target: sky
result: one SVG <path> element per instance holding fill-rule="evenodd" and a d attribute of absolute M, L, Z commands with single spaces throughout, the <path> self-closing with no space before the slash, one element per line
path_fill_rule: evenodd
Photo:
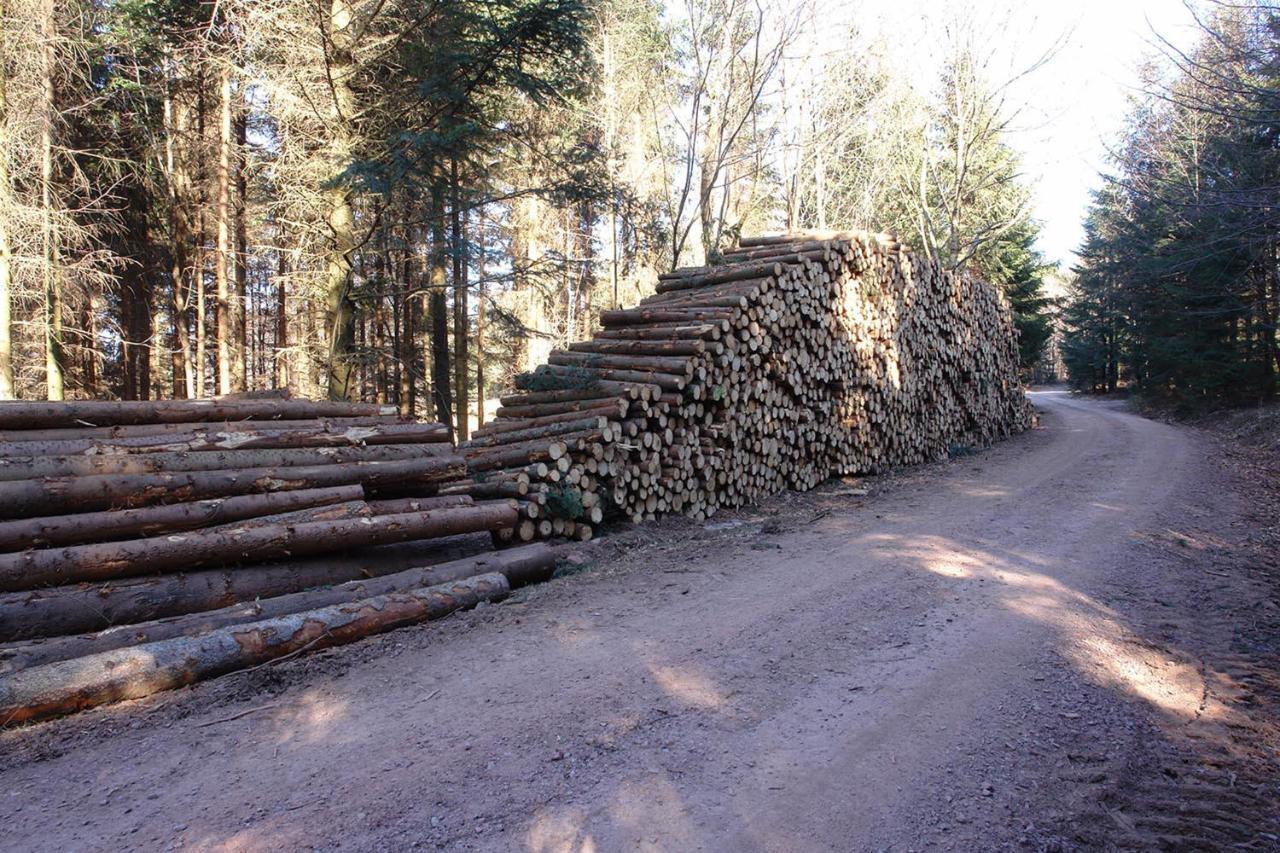
<path fill-rule="evenodd" d="M 1057 43 L 1059 47 L 1045 64 L 1011 88 L 1011 102 L 1021 107 L 1010 144 L 1022 154 L 1025 176 L 1034 193 L 1034 215 L 1044 225 L 1039 247 L 1048 260 L 1070 265 L 1083 235 L 1082 224 L 1092 190 L 1100 185 L 1099 173 L 1107 167 L 1107 149 L 1119 139 L 1126 115 L 1127 99 L 1136 92 L 1139 64 L 1158 50 L 1157 33 L 1182 49 L 1193 43 L 1197 31 L 1191 14 L 1181 0 L 1025 0 L 967 0 L 975 16 L 1000 35 L 992 38 L 995 65 L 1012 71 L 1025 69 Z M 936 55 L 930 50 L 929 21 L 938 19 L 950 4 L 943 0 L 820 0 L 821 33 L 848 32 L 844 25 L 855 23 L 866 32 L 889 34 L 917 75 L 931 75 Z"/>

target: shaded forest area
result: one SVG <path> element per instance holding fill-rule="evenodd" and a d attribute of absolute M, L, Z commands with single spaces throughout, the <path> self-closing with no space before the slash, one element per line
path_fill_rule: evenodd
<path fill-rule="evenodd" d="M 1008 94 L 1013 80 L 1044 62 L 1002 74 L 988 47 L 1003 23 L 959 12 L 936 33 L 941 72 L 924 87 L 912 80 L 884 42 L 850 31 L 837 51 L 807 51 L 820 24 L 804 5 L 710 0 L 242 0 L 0 0 L 0 398 L 187 398 L 284 387 L 300 396 L 375 401 L 452 424 L 461 439 L 483 418 L 486 396 L 566 342 L 589 337 L 601 310 L 636 303 L 660 273 L 685 264 L 717 263 L 743 233 L 790 227 L 888 229 L 947 268 L 974 272 L 1006 290 L 1022 333 L 1022 367 L 1033 370 L 1050 334 L 1045 264 L 1033 247 L 1038 231 L 1008 132 L 1018 113 Z"/>
<path fill-rule="evenodd" d="M 1280 309 L 1280 10 L 1273 4 L 1223 4 L 1213 4 L 1198 22 L 1202 31 L 1195 47 L 1186 53 L 1165 42 L 1163 61 L 1149 65 L 1145 91 L 1133 101 L 1127 132 L 1114 153 L 1114 173 L 1096 195 L 1088 217 L 1081 259 L 1062 317 L 1065 339 L 1063 356 L 1074 386 L 1104 393 L 1126 387 L 1155 402 L 1188 410 L 1258 402 L 1275 397 L 1280 360 L 1277 319 Z"/>

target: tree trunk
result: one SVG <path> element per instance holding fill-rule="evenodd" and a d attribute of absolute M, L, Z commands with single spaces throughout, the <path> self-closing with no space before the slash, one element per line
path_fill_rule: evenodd
<path fill-rule="evenodd" d="M 410 484 L 429 492 L 439 483 L 465 475 L 466 468 L 456 456 L 397 462 L 362 462 L 276 468 L 258 468 L 223 471 L 200 471 L 171 474 L 113 475 L 4 482 L 0 484 L 0 513 L 6 518 L 25 518 L 50 514 L 64 514 L 70 506 L 86 511 L 194 501 L 210 498 L 327 487 L 359 483 L 371 488 Z"/>
<path fill-rule="evenodd" d="M 468 244 L 461 207 L 462 199 L 457 159 L 453 158 L 451 162 L 451 188 L 452 192 L 451 217 L 454 303 L 453 307 L 454 359 L 454 391 L 456 402 L 456 441 L 461 442 L 468 438 L 468 393 L 469 375 L 468 366 Z"/>
<path fill-rule="evenodd" d="M 360 518 L 254 525 L 228 525 L 212 530 L 195 530 L 165 537 L 27 551 L 0 555 L 0 591 L 18 591 L 73 583 L 94 582 L 147 574 L 314 555 L 356 548 L 514 527 L 519 520 L 514 504 L 503 501 L 488 504 Z"/>
<path fill-rule="evenodd" d="M 432 393 L 438 420 L 443 423 L 454 423 L 450 387 L 447 269 L 448 250 L 445 232 L 444 188 L 442 179 L 435 178 L 431 188 L 431 260 L 429 294 L 430 329 L 432 361 Z"/>
<path fill-rule="evenodd" d="M 62 275 L 57 226 L 53 220 L 54 190 L 54 158 L 53 141 L 56 101 L 54 78 L 57 66 L 56 46 L 57 24 L 55 3 L 51 0 L 43 0 L 40 7 L 41 49 L 41 209 L 42 275 L 45 306 L 45 330 L 46 393 L 49 400 L 63 400 L 65 395 L 65 359 L 62 312 Z"/>
<path fill-rule="evenodd" d="M 207 334 L 208 324 L 205 271 L 206 267 L 206 235 L 208 196 L 208 181 L 207 166 L 204 154 L 206 115 L 205 79 L 202 72 L 197 81 L 195 147 L 198 166 L 196 177 L 198 189 L 193 200 L 197 209 L 193 275 L 196 298 L 195 319 L 196 336 L 194 361 L 195 379 L 195 398 L 200 399 L 207 397 Z"/>
<path fill-rule="evenodd" d="M 0 460 L 0 482 L 81 476 L 128 475 L 198 471 L 223 471 L 237 469 L 333 464 L 353 462 L 396 462 L 448 455 L 453 452 L 450 444 L 433 443 L 429 445 L 403 444 L 372 446 L 355 445 L 320 447 L 267 447 L 230 449 L 226 446 L 204 446 L 195 451 L 188 450 L 135 453 L 88 454 L 71 456 L 18 456 Z M 280 435 L 286 440 L 291 434 L 287 432 Z"/>
<path fill-rule="evenodd" d="M 485 402 L 486 398 L 485 367 L 486 273 L 483 219 L 478 242 L 478 294 L 475 356 L 476 366 L 476 412 L 477 430 L 485 424 Z"/>
<path fill-rule="evenodd" d="M 416 345 L 417 339 L 416 320 L 420 299 L 414 288 L 412 251 L 406 247 L 403 261 L 401 283 L 403 298 L 395 300 L 401 306 L 402 326 L 399 335 L 399 348 L 397 362 L 398 405 L 401 416 L 412 419 L 416 416 Z"/>
<path fill-rule="evenodd" d="M 545 544 L 536 543 L 432 565 L 412 568 L 372 578 L 360 578 L 333 586 L 264 598 L 214 610 L 130 625 L 124 630 L 110 629 L 94 634 L 56 637 L 10 650 L 4 659 L 11 671 L 176 637 L 192 637 L 213 630 L 369 597 L 462 580 L 486 573 L 498 572 L 505 576 L 512 588 L 548 580 L 556 565 L 556 552 Z M 250 575 L 254 570 L 246 569 L 237 573 L 241 577 Z"/>
<path fill-rule="evenodd" d="M 150 396 L 153 327 L 152 320 L 152 267 L 148 225 L 149 193 L 129 175 L 123 189 L 126 205 L 123 213 L 127 231 L 124 242 L 129 260 L 120 271 L 120 303 L 122 335 L 121 345 L 123 360 L 123 397 L 128 400 L 148 400 Z"/>
<path fill-rule="evenodd" d="M 437 618 L 484 601 L 502 600 L 511 589 L 504 575 L 492 573 L 449 584 L 370 598 L 218 630 L 193 638 L 177 638 L 30 669 L 0 679 L 0 719 L 9 725 L 51 717 L 123 699 L 142 697 L 305 650 L 340 645 L 374 634 Z"/>
<path fill-rule="evenodd" d="M 351 354 L 355 328 L 355 306 L 351 298 L 351 254 L 355 246 L 354 223 L 350 189 L 342 183 L 337 173 L 349 164 L 354 148 L 350 123 L 355 115 L 357 100 L 351 81 L 355 72 L 353 39 L 356 22 L 351 0 L 332 0 L 329 12 L 329 37 L 332 48 L 327 64 L 332 98 L 329 119 L 331 137 L 328 164 L 333 173 L 329 178 L 331 185 L 326 194 L 331 241 L 328 252 L 325 286 L 326 302 L 328 395 L 331 400 L 352 399 L 353 393 Z"/>
<path fill-rule="evenodd" d="M 219 95 L 219 137 L 217 175 L 215 272 L 216 292 L 215 315 L 215 331 L 217 362 L 218 394 L 227 395 L 238 389 L 234 386 L 232 372 L 233 351 L 232 284 L 230 276 L 232 247 L 231 199 L 232 91 L 230 71 L 225 68 L 220 72 Z"/>
<path fill-rule="evenodd" d="M 190 336 L 191 310 L 191 287 L 188 249 L 192 237 L 189 205 L 193 202 L 186 152 L 180 149 L 189 128 L 189 111 L 177 101 L 171 80 L 167 85 L 164 103 L 165 155 L 169 200 L 169 241 L 171 304 L 171 335 L 170 340 L 172 383 L 172 395 L 175 399 L 195 397 L 196 393 Z"/>
<path fill-rule="evenodd" d="M 31 401 L 0 407 L 0 430 L 73 429 L 87 426 L 142 425 L 258 420 L 267 428 L 271 421 L 285 419 L 342 418 L 369 416 L 395 416 L 393 407 L 369 404 L 297 399 L 275 400 L 230 399 L 195 401 L 119 401 L 95 400 L 56 402 Z"/>
<path fill-rule="evenodd" d="M 0 522 L 0 552 L 42 547 L 48 548 L 125 539 L 161 536 L 266 515 L 359 500 L 364 497 L 363 488 L 357 484 L 321 489 L 301 490 L 241 496 L 126 510 L 91 512 Z"/>
<path fill-rule="evenodd" d="M 233 257 L 235 273 L 235 297 L 232 307 L 232 318 L 234 355 L 232 363 L 232 385 L 234 391 L 243 391 L 250 387 L 249 378 L 251 361 L 247 279 L 247 226 L 248 204 L 245 161 L 247 122 L 242 103 L 235 119 L 235 143 L 233 164 L 236 188 L 235 221 L 235 248 Z"/>
<path fill-rule="evenodd" d="M 13 365 L 12 330 L 13 266 L 8 217 L 0 215 L 0 400 L 13 400 L 16 396 Z M 8 135 L 9 108 L 7 96 L 7 79 L 8 69 L 7 44 L 0 39 L 0 210 L 12 210 L 14 201 L 8 162 L 12 154 L 10 149 L 12 142 Z M 8 11 L 6 4 L 0 0 L 0 21 Z"/>
<path fill-rule="evenodd" d="M 277 250 L 276 310 L 275 325 L 274 372 L 276 388 L 289 389 L 288 336 L 288 322 L 286 281 L 288 272 L 285 247 L 285 234 L 282 228 L 279 237 L 281 242 Z"/>

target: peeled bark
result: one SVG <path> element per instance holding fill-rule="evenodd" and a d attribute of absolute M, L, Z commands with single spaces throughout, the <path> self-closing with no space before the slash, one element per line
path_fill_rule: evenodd
<path fill-rule="evenodd" d="M 14 458 L 0 458 L 0 482 L 59 477 L 191 472 L 255 468 L 307 466 L 364 462 L 394 462 L 446 456 L 453 453 L 453 448 L 443 444 L 399 445 L 377 447 L 346 447 L 216 450 L 197 452 L 162 452 L 143 454 L 113 454 L 65 456 L 22 456 Z"/>
<path fill-rule="evenodd" d="M 184 636 L 194 636 L 219 628 L 347 602 L 362 598 L 457 581 L 485 573 L 502 573 L 513 588 L 546 580 L 555 569 L 556 551 L 544 544 L 533 544 L 497 552 L 491 552 L 429 566 L 417 567 L 376 578 L 354 580 L 328 588 L 271 597 L 211 611 L 109 628 L 94 634 L 55 638 L 0 650 L 0 674 L 58 661 L 81 657 L 133 645 Z"/>
<path fill-rule="evenodd" d="M 397 416 L 377 415 L 372 416 L 293 420 L 227 420 L 220 422 L 150 423 L 97 427 L 85 426 L 68 428 L 0 430 L 0 442 L 7 443 L 81 440 L 85 439 L 106 440 L 161 436 L 182 436 L 188 434 L 210 432 L 305 431 L 340 432 L 355 427 L 403 425 Z M 5 406 L 0 406 L 0 412 L 4 411 Z"/>
<path fill-rule="evenodd" d="M 0 405 L 0 429 L 26 430 L 98 426 L 250 420 L 263 420 L 388 416 L 397 414 L 394 406 L 333 401 L 289 400 L 98 401 L 40 402 L 8 401 Z"/>
<path fill-rule="evenodd" d="M 142 697 L 271 660 L 297 651 L 341 645 L 373 634 L 437 618 L 484 601 L 501 600 L 511 590 L 505 575 L 492 573 L 457 582 L 351 602 L 215 630 L 194 638 L 176 638 L 28 669 L 0 679 L 0 721 L 6 725 L 44 719 L 111 702 Z"/>
<path fill-rule="evenodd" d="M 36 441 L 18 441 L 0 442 L 0 460 L 26 456 L 48 456 L 132 454 L 216 451 L 220 450 L 366 446 L 409 444 L 434 444 L 442 448 L 449 443 L 448 429 L 438 424 L 394 424 L 341 427 L 329 427 L 322 424 L 309 429 L 280 429 L 230 430 L 220 427 L 202 430 L 133 437 L 111 438 L 77 438 Z"/>
<path fill-rule="evenodd" d="M 459 544 L 475 545 L 465 538 L 423 540 L 359 549 L 353 553 L 342 553 L 242 567 L 169 574 L 97 584 L 82 584 L 0 595 L 0 643 L 102 630 L 114 626 L 189 614 L 364 578 L 375 577 L 459 557 Z"/>
<path fill-rule="evenodd" d="M 232 496 L 328 487 L 356 483 L 369 487 L 411 483 L 424 488 L 433 488 L 440 482 L 457 478 L 466 471 L 459 457 L 451 457 L 397 462 L 359 462 L 344 464 L 249 469 L 225 471 L 201 471 L 172 474 L 110 475 L 7 482 L 0 483 L 0 514 L 12 518 L 61 513 L 72 507 L 87 511 L 116 507 L 125 508 Z"/>
<path fill-rule="evenodd" d="M 34 547 L 51 547 L 134 538 L 159 536 L 288 511 L 336 504 L 363 498 L 363 488 L 357 484 L 323 489 L 311 489 L 223 498 L 153 507 L 101 512 L 93 512 L 0 522 L 0 552 Z"/>
<path fill-rule="evenodd" d="M 511 526 L 516 522 L 516 509 L 505 502 L 499 503 L 342 520 L 248 526 L 233 525 L 158 538 L 91 544 L 0 555 L 0 591 L 18 591 L 71 583 L 95 582 L 156 572 L 195 569 L 238 562 L 251 563 L 293 556 L 308 556 L 350 548 L 447 536 Z"/>

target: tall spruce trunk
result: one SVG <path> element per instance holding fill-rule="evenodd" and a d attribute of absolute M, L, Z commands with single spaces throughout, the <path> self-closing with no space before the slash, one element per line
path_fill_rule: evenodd
<path fill-rule="evenodd" d="M 416 344 L 418 307 L 421 299 L 414 289 L 412 250 L 406 249 L 404 254 L 401 283 L 403 297 L 397 300 L 401 307 L 402 323 L 399 335 L 399 348 L 397 362 L 398 403 L 401 416 L 408 418 L 416 418 Z M 410 238 L 405 245 L 413 244 Z"/>
<path fill-rule="evenodd" d="M 453 322 L 454 344 L 454 388 L 456 412 L 456 441 L 466 441 L 469 435 L 468 422 L 468 285 L 468 262 L 467 239 L 461 209 L 462 200 L 457 159 L 451 159 L 451 223 L 454 309 Z"/>
<path fill-rule="evenodd" d="M 219 136 L 217 176 L 215 277 L 216 284 L 215 329 L 217 358 L 218 392 L 225 395 L 235 390 L 232 373 L 233 349 L 233 327 L 231 304 L 231 281 L 230 277 L 232 228 L 230 203 L 232 127 L 231 110 L 231 79 L 229 70 L 224 68 L 220 73 L 219 96 Z"/>
<path fill-rule="evenodd" d="M 7 217 L 0 214 L 0 400 L 14 400 L 16 393 L 14 379 L 12 350 L 12 308 L 13 286 L 12 248 Z M 0 39 L 0 210 L 10 210 L 13 202 L 11 179 L 7 166 L 11 143 L 8 132 L 7 68 L 7 44 Z M 8 11 L 4 2 L 0 0 L 0 21 Z"/>
<path fill-rule="evenodd" d="M 248 321 L 247 301 L 249 297 L 247 286 L 247 217 L 248 213 L 247 180 L 245 166 L 245 151 L 247 132 L 247 120 L 242 103 L 235 120 L 235 143 L 233 164 L 237 198 L 234 211 L 235 223 L 235 247 L 233 256 L 235 273 L 235 299 L 232 306 L 233 336 L 235 355 L 232 366 L 233 374 L 233 385 L 237 391 L 246 390 L 250 384 L 250 331 Z"/>
<path fill-rule="evenodd" d="M 47 397 L 51 400 L 64 400 L 65 364 L 62 321 L 62 287 L 57 227 L 53 220 L 54 193 L 53 189 L 54 171 L 53 133 L 56 106 L 54 77 L 57 65 L 55 40 L 57 35 L 56 9 L 53 0 L 42 0 L 40 7 L 41 53 L 41 113 L 40 117 L 41 139 L 41 206 L 40 210 L 42 261 L 42 278 L 45 308 L 44 329 Z"/>
<path fill-rule="evenodd" d="M 485 232 L 482 218 L 477 244 L 478 254 L 478 286 L 475 358 L 476 366 L 476 410 L 477 430 L 485 424 L 485 338 L 486 306 L 486 273 L 484 236 Z"/>
<path fill-rule="evenodd" d="M 354 147 L 352 123 L 356 108 L 356 98 L 351 82 L 355 71 L 353 48 L 355 21 L 351 0 L 332 0 L 329 12 L 329 25 L 332 54 L 329 58 L 329 75 L 332 103 L 329 117 L 331 185 L 326 194 L 331 241 L 328 250 L 325 283 L 326 302 L 328 397 L 334 400 L 351 399 L 353 391 L 351 355 L 355 332 L 355 306 L 350 293 L 352 264 L 350 259 L 355 246 L 354 219 L 350 189 L 337 179 L 337 173 L 347 165 Z"/>
<path fill-rule="evenodd" d="M 445 188 L 441 179 L 437 178 L 433 181 L 430 193 L 431 205 L 431 233 L 429 298 L 432 394 L 437 418 L 441 423 L 452 424 L 452 404 L 450 392 L 450 353 L 449 346 L 447 270 L 448 252 L 445 230 Z"/>
<path fill-rule="evenodd" d="M 172 380 L 171 393 L 174 399 L 195 397 L 195 382 L 190 335 L 191 311 L 191 291 L 188 248 L 192 237 L 189 207 L 192 197 L 189 174 L 187 170 L 185 152 L 180 151 L 179 142 L 185 140 L 190 113 L 178 104 L 171 81 L 167 86 L 164 102 L 165 160 L 168 177 L 169 211 L 169 245 L 171 298 L 170 302 L 171 324 L 170 347 Z"/>
<path fill-rule="evenodd" d="M 288 340 L 288 323 L 286 282 L 288 269 L 284 244 L 286 236 L 282 228 L 280 234 L 281 245 L 277 250 L 277 267 L 275 321 L 274 373 L 275 387 L 287 389 L 289 385 L 289 366 L 287 354 Z"/>

